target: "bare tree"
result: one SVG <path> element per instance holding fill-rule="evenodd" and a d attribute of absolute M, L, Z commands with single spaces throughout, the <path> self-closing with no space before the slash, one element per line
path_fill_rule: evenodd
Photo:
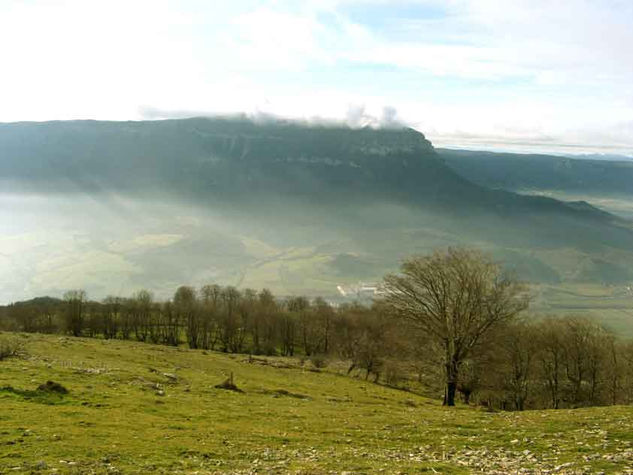
<path fill-rule="evenodd" d="M 258 295 L 258 300 L 255 313 L 251 323 L 252 345 L 252 351 L 257 354 L 263 353 L 271 355 L 276 353 L 278 325 L 276 323 L 276 318 L 279 311 L 279 307 L 273 294 L 267 289 L 263 289 Z"/>
<path fill-rule="evenodd" d="M 153 297 L 152 293 L 146 290 L 141 290 L 134 294 L 130 302 L 132 313 L 132 323 L 137 341 L 147 341 L 148 337 L 150 333 L 151 317 L 153 302 Z"/>
<path fill-rule="evenodd" d="M 178 346 L 181 325 L 179 312 L 175 307 L 175 303 L 168 301 L 161 306 L 159 314 L 160 320 L 160 324 L 162 335 L 162 340 L 164 344 L 172 346 Z"/>
<path fill-rule="evenodd" d="M 564 319 L 563 348 L 565 357 L 564 362 L 565 374 L 569 384 L 568 399 L 572 407 L 577 407 L 585 405 L 596 405 L 599 401 L 599 393 L 602 388 L 607 367 L 610 363 L 608 356 L 608 345 L 609 335 L 599 324 L 588 318 L 571 316 Z"/>
<path fill-rule="evenodd" d="M 109 339 L 116 338 L 118 333 L 121 311 L 123 304 L 123 299 L 115 296 L 109 296 L 104 299 L 101 311 L 104 338 Z"/>
<path fill-rule="evenodd" d="M 503 359 L 501 370 L 504 381 L 503 387 L 511 399 L 515 410 L 523 411 L 530 392 L 534 366 L 534 359 L 539 350 L 536 341 L 536 333 L 534 328 L 520 321 L 519 323 L 507 326 L 501 334 L 498 356 Z"/>
<path fill-rule="evenodd" d="M 606 364 L 605 364 L 607 375 L 607 390 L 608 396 L 606 399 L 611 405 L 616 405 L 621 397 L 623 386 L 624 365 L 622 363 L 622 358 L 624 351 L 624 347 L 613 335 L 609 335 L 604 338 Z"/>
<path fill-rule="evenodd" d="M 445 404 L 451 406 L 455 405 L 455 393 L 458 381 L 460 366 L 487 333 L 501 323 L 509 321 L 527 307 L 528 302 L 524 287 L 512 278 L 503 275 L 499 267 L 488 256 L 476 251 L 450 248 L 444 252 L 436 252 L 430 255 L 410 258 L 403 262 L 400 274 L 389 274 L 384 279 L 385 303 L 397 317 L 401 318 L 418 328 L 443 347 L 445 357 L 444 361 L 446 390 Z"/>
<path fill-rule="evenodd" d="M 305 355 L 309 356 L 317 350 L 319 345 L 319 332 L 318 323 L 315 318 L 315 314 L 309 300 L 303 296 L 289 298 L 287 302 L 287 307 L 290 312 L 294 313 L 296 321 L 298 322 L 301 341 Z"/>
<path fill-rule="evenodd" d="M 287 305 L 285 308 L 281 309 L 279 319 L 279 328 L 281 348 L 281 354 L 284 356 L 294 356 L 296 339 L 296 330 L 297 326 L 295 313 L 287 309 Z"/>
<path fill-rule="evenodd" d="M 64 295 L 64 300 L 66 303 L 66 310 L 65 315 L 66 319 L 66 330 L 70 332 L 73 336 L 81 336 L 85 317 L 84 312 L 86 301 L 86 292 L 83 290 L 69 290 Z"/>
<path fill-rule="evenodd" d="M 319 296 L 314 303 L 314 311 L 320 330 L 321 335 L 319 352 L 326 353 L 330 350 L 331 331 L 334 314 L 334 310 L 331 305 Z"/>
<path fill-rule="evenodd" d="M 8 312 L 9 318 L 12 318 L 20 330 L 21 331 L 29 333 L 36 331 L 36 319 L 34 313 L 33 308 L 23 305 L 13 304 L 8 307 Z"/>
<path fill-rule="evenodd" d="M 201 296 L 202 313 L 201 338 L 201 347 L 204 349 L 209 349 L 213 350 L 219 338 L 219 329 L 218 322 L 221 304 L 222 288 L 218 285 L 206 285 L 202 287 L 200 292 Z"/>
<path fill-rule="evenodd" d="M 622 379 L 621 383 L 623 390 L 623 402 L 627 404 L 633 403 L 633 341 L 629 341 L 621 345 L 620 352 L 620 358 L 622 366 Z"/>
<path fill-rule="evenodd" d="M 221 294 L 222 304 L 222 311 L 220 319 L 220 341 L 222 345 L 222 351 L 226 352 L 230 351 L 234 352 L 240 340 L 240 334 L 241 328 L 240 324 L 239 305 L 242 295 L 235 287 L 229 286 L 224 288 Z"/>
<path fill-rule="evenodd" d="M 539 332 L 538 343 L 541 350 L 538 354 L 538 361 L 540 364 L 542 376 L 549 394 L 552 409 L 557 409 L 560 407 L 562 386 L 562 372 L 564 364 L 564 353 L 563 342 L 564 322 L 550 318 L 548 318 L 541 323 L 538 328 Z"/>
<path fill-rule="evenodd" d="M 464 403 L 468 405 L 470 402 L 471 395 L 478 389 L 481 383 L 481 370 L 477 360 L 467 359 L 462 362 L 460 369 L 460 377 L 458 382 L 457 389 L 462 395 Z"/>
<path fill-rule="evenodd" d="M 177 290 L 174 296 L 173 305 L 179 321 L 185 323 L 185 330 L 189 347 L 193 349 L 199 348 L 200 338 L 200 323 L 199 312 L 197 306 L 197 296 L 194 288 L 187 286 L 180 286 Z"/>

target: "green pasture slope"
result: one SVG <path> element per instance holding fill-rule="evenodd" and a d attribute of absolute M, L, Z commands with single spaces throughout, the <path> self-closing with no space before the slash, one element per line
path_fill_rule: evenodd
<path fill-rule="evenodd" d="M 109 341 L 22 334 L 27 355 L 0 361 L 0 473 L 370 473 L 382 472 L 419 473 L 515 473 L 523 467 L 529 473 L 633 473 L 633 408 L 619 407 L 515 413 L 492 413 L 470 407 L 444 408 L 435 400 L 338 374 L 333 370 L 317 370 L 308 363 L 278 358 L 254 358 L 120 341 Z M 35 390 L 49 379 L 63 385 L 70 391 L 65 395 Z M 214 388 L 232 372 L 242 393 Z"/>

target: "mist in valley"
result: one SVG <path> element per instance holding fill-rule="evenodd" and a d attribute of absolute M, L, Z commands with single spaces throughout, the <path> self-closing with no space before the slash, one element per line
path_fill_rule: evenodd
<path fill-rule="evenodd" d="M 393 239 L 404 240 L 399 234 L 402 225 L 421 227 L 434 223 L 432 217 L 427 214 L 388 203 L 349 208 L 344 202 L 337 208 L 264 203 L 238 208 L 210 203 L 195 203 L 166 194 L 144 197 L 110 193 L 26 193 L 15 191 L 2 193 L 0 213 L 1 231 L 0 301 L 7 303 L 42 295 L 59 296 L 69 289 L 84 288 L 92 298 L 100 299 L 108 295 L 124 296 L 142 288 L 150 289 L 160 298 L 170 297 L 179 285 L 201 285 L 211 283 L 259 288 L 266 287 L 282 295 L 311 294 L 336 295 L 336 284 L 379 279 L 384 271 L 397 267 L 399 258 L 411 252 L 421 252 L 447 242 L 448 236 L 430 228 L 424 240 L 418 240 L 423 229 L 415 229 L 416 243 L 397 250 L 392 249 Z"/>
<path fill-rule="evenodd" d="M 453 246 L 475 247 L 487 251 L 520 279 L 535 284 L 582 283 L 623 284 L 631 280 L 633 231 L 628 220 L 587 203 L 555 200 L 543 190 L 530 191 L 534 196 L 517 195 L 511 187 L 496 187 L 487 161 L 478 161 L 463 152 L 437 152 L 423 134 L 407 127 L 353 128 L 340 124 L 310 125 L 277 120 L 254 122 L 246 118 L 221 117 L 131 123 L 80 121 L 76 122 L 7 124 L 0 127 L 0 141 L 10 153 L 2 164 L 1 301 L 7 302 L 47 294 L 57 296 L 71 288 L 83 288 L 95 299 L 147 289 L 165 299 L 180 285 L 218 284 L 270 289 L 277 294 L 340 297 L 336 286 L 379 281 L 385 273 L 395 270 L 404 257 Z M 563 175 L 559 193 L 573 193 L 573 182 Z M 528 176 L 516 165 L 517 176 L 538 183 L 539 170 Z"/>

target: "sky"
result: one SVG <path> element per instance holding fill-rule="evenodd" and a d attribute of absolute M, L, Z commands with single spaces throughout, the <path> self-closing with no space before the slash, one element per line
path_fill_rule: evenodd
<path fill-rule="evenodd" d="M 135 120 L 246 112 L 253 117 L 270 115 L 312 121 L 327 119 L 343 120 L 354 126 L 406 124 L 424 132 L 436 146 L 527 151 L 633 154 L 633 3 L 629 0 L 454 0 L 440 1 L 320 0 L 234 0 L 227 2 L 196 0 L 0 0 L 0 122 L 76 119 Z"/>

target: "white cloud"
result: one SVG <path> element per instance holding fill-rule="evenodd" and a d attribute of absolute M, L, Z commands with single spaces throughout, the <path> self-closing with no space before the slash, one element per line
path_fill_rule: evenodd
<path fill-rule="evenodd" d="M 312 117 L 347 119 L 349 104 L 360 104 L 371 119 L 380 122 L 384 106 L 395 107 L 399 120 L 416 125 L 436 138 L 464 136 L 464 132 L 481 137 L 529 140 L 546 135 L 562 142 L 598 137 L 633 149 L 633 131 L 624 125 L 633 122 L 633 68 L 627 46 L 633 43 L 633 2 L 571 0 L 566 2 L 469 0 L 402 2 L 313 1 L 213 2 L 151 0 L 98 2 L 59 0 L 46 2 L 5 2 L 0 5 L 0 50 L 4 74 L 0 75 L 0 121 L 83 118 L 136 119 L 150 115 L 151 110 L 205 113 L 261 113 L 308 119 Z M 412 5 L 443 11 L 442 15 L 389 17 Z M 376 18 L 358 19 L 348 12 L 351 5 L 373 11 Z"/>

